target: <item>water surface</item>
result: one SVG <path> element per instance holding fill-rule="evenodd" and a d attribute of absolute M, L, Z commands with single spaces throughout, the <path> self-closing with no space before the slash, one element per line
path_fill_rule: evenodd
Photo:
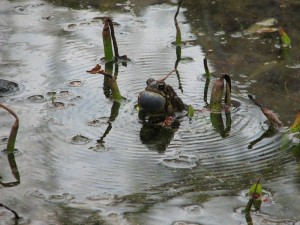
<path fill-rule="evenodd" d="M 0 101 L 14 109 L 20 118 L 20 127 L 17 139 L 15 157 L 21 181 L 8 187 L 1 186 L 0 202 L 17 211 L 21 217 L 20 224 L 215 224 L 247 224 L 241 210 L 247 203 L 246 193 L 254 181 L 261 177 L 264 190 L 270 201 L 263 203 L 261 211 L 253 214 L 254 224 L 299 224 L 299 165 L 289 150 L 281 146 L 283 135 L 293 120 L 299 107 L 299 55 L 297 49 L 297 35 L 299 31 L 296 9 L 300 5 L 295 1 L 286 1 L 284 7 L 274 3 L 267 4 L 248 1 L 230 6 L 223 1 L 184 2 L 178 17 L 182 35 L 182 60 L 178 66 L 178 74 L 170 76 L 167 81 L 184 101 L 198 110 L 192 120 L 186 117 L 180 118 L 178 130 L 140 122 L 135 106 L 139 92 L 143 90 L 149 77 L 156 79 L 163 77 L 173 69 L 176 61 L 175 28 L 173 19 L 177 6 L 175 1 L 123 2 L 73 1 L 39 1 L 25 0 L 20 2 L 6 1 L 1 2 L 1 53 L 0 83 L 15 84 L 12 93 L 2 90 Z M 223 126 L 213 126 L 210 113 L 206 110 L 203 97 L 205 81 L 203 59 L 207 49 L 214 49 L 209 62 L 215 80 L 220 73 L 227 72 L 233 79 L 233 100 L 240 105 L 232 108 L 230 117 L 220 114 Z M 118 71 L 117 81 L 123 100 L 119 103 L 112 101 L 103 76 L 85 73 L 99 62 L 103 67 L 102 16 L 111 16 L 116 23 L 115 31 L 121 55 L 126 54 L 132 60 L 125 66 L 120 63 L 112 69 Z M 246 29 L 257 22 L 274 17 L 281 18 L 293 41 L 292 47 L 285 59 L 277 48 L 278 38 L 275 34 L 245 34 Z M 283 129 L 271 129 L 263 114 L 247 97 L 249 93 L 255 95 L 262 104 L 276 112 L 285 125 Z M 5 183 L 15 182 L 6 152 L 0 151 L 0 182 Z M 6 111 L 1 111 L 0 149 L 4 149 L 13 119 Z M 0 207 L 0 224 L 14 224 L 13 215 Z M 268 6 L 271 10 L 262 10 Z"/>

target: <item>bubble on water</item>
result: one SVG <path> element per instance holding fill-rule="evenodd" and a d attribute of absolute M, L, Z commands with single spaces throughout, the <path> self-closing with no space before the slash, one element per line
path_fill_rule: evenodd
<path fill-rule="evenodd" d="M 50 195 L 46 197 L 45 196 L 45 201 L 52 203 L 58 203 L 62 204 L 61 203 L 65 204 L 70 202 L 71 200 L 75 199 L 75 196 L 72 195 L 68 193 L 64 193 L 62 194 L 56 194 Z"/>
<path fill-rule="evenodd" d="M 195 156 L 189 155 L 179 155 L 177 156 L 164 159 L 163 160 L 162 164 L 168 167 L 175 168 L 192 168 L 197 166 L 197 162 L 196 164 L 197 159 Z"/>
<path fill-rule="evenodd" d="M 88 126 L 97 127 L 99 127 L 103 125 L 106 125 L 109 118 L 107 117 L 101 117 L 101 118 L 89 120 L 87 123 Z"/>
<path fill-rule="evenodd" d="M 93 17 L 90 21 L 92 23 L 101 23 L 102 24 L 105 17 L 103 16 L 95 16 L 97 17 Z"/>
<path fill-rule="evenodd" d="M 66 90 L 63 90 L 59 92 L 59 96 L 62 97 L 68 97 L 70 94 L 70 92 Z"/>
<path fill-rule="evenodd" d="M 44 192 L 43 194 L 40 190 L 36 189 L 33 189 L 35 190 L 28 190 L 26 193 L 27 196 L 38 198 L 44 199 L 45 197 Z"/>
<path fill-rule="evenodd" d="M 33 95 L 27 98 L 30 102 L 39 103 L 45 102 L 45 99 L 43 95 Z"/>
<path fill-rule="evenodd" d="M 185 206 L 183 209 L 184 211 L 190 214 L 200 214 L 202 212 L 203 208 L 202 206 L 198 205 L 188 205 L 190 206 Z"/>
<path fill-rule="evenodd" d="M 78 30 L 79 28 L 78 24 L 72 23 L 65 25 L 63 29 L 65 30 L 63 31 L 72 32 Z"/>
<path fill-rule="evenodd" d="M 221 36 L 225 35 L 225 31 L 218 31 L 213 35 L 217 36 Z"/>
<path fill-rule="evenodd" d="M 83 86 L 84 82 L 79 80 L 75 80 L 73 81 L 69 81 L 67 85 L 71 87 L 79 87 Z"/>
<path fill-rule="evenodd" d="M 58 109 L 64 109 L 65 108 L 65 104 L 62 102 L 53 102 L 51 105 L 51 107 Z"/>
<path fill-rule="evenodd" d="M 90 139 L 89 138 L 79 134 L 71 138 L 70 142 L 73 144 L 78 145 L 84 145 L 90 142 L 92 140 Z"/>
<path fill-rule="evenodd" d="M 26 7 L 20 6 L 16 6 L 18 7 L 15 7 L 14 11 L 20 14 L 27 14 L 28 13 L 28 9 Z"/>

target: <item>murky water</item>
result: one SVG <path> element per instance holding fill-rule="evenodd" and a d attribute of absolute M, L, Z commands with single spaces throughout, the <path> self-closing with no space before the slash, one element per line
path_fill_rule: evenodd
<path fill-rule="evenodd" d="M 297 1 L 275 1 L 271 3 L 226 3 L 222 1 L 185 1 L 177 18 L 182 34 L 182 60 L 178 66 L 178 74 L 167 79 L 184 102 L 199 110 L 191 120 L 186 117 L 180 118 L 177 130 L 140 122 L 135 106 L 139 92 L 143 90 L 149 77 L 162 78 L 174 68 L 176 57 L 174 15 L 178 5 L 173 1 L 126 2 L 70 1 L 1 1 L 0 6 L 1 39 L 0 101 L 15 110 L 21 121 L 14 156 L 8 156 L 4 150 L 14 118 L 1 109 L 0 132 L 0 202 L 16 211 L 22 218 L 18 224 L 171 224 L 175 225 L 196 224 L 247 224 L 241 210 L 247 203 L 247 191 L 253 182 L 260 177 L 268 200 L 262 204 L 261 211 L 252 215 L 253 224 L 300 224 L 299 164 L 289 150 L 281 146 L 283 135 L 293 120 L 300 105 L 298 35 L 300 31 L 298 10 L 300 5 Z M 215 49 L 209 60 L 214 79 L 222 72 L 230 73 L 233 83 L 233 100 L 240 104 L 233 108 L 230 115 L 217 115 L 223 124 L 212 124 L 212 115 L 204 109 L 205 103 L 203 97 L 205 82 L 203 58 L 207 49 Z M 116 24 L 115 30 L 121 56 L 125 54 L 132 60 L 125 65 L 119 63 L 112 71 L 118 71 L 117 82 L 123 99 L 121 103 L 113 101 L 109 94 L 106 81 L 102 75 L 93 75 L 85 72 L 99 63 L 103 66 L 102 21 L 103 16 L 111 16 Z M 251 25 L 269 18 L 281 19 L 293 42 L 288 54 L 283 56 L 277 46 L 279 41 L 275 34 L 246 33 Z M 262 104 L 276 112 L 285 125 L 283 129 L 271 129 L 261 111 L 248 99 L 247 94 L 254 94 Z M 0 207 L 0 224 L 15 224 L 12 213 Z M 16 171 L 20 172 L 20 182 L 16 181 Z M 15 160 L 16 166 L 12 167 L 10 163 Z"/>

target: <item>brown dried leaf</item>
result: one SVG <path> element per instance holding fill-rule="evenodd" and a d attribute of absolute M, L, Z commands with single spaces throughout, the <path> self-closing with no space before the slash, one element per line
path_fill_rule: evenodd
<path fill-rule="evenodd" d="M 97 65 L 92 69 L 85 72 L 87 72 L 91 74 L 94 74 L 101 73 L 101 66 L 99 64 L 95 64 Z"/>

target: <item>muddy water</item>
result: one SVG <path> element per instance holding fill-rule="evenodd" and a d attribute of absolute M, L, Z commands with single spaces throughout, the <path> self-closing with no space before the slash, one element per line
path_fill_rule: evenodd
<path fill-rule="evenodd" d="M 138 93 L 144 89 L 148 77 L 161 78 L 174 68 L 176 57 L 174 16 L 177 7 L 174 2 L 109 2 L 100 3 L 92 1 L 81 2 L 29 1 L 18 2 L 1 1 L 1 38 L 0 101 L 14 109 L 21 119 L 14 157 L 17 166 L 11 167 L 12 159 L 2 150 L 0 154 L 0 202 L 15 210 L 22 217 L 18 224 L 198 224 L 246 224 L 245 216 L 240 211 L 247 203 L 246 191 L 255 180 L 261 177 L 266 199 L 260 212 L 252 214 L 254 224 L 299 224 L 299 166 L 289 150 L 281 146 L 283 136 L 295 115 L 299 104 L 299 79 L 297 43 L 290 49 L 292 61 L 282 62 L 278 58 L 276 44 L 279 40 L 272 34 L 264 38 L 256 34 L 236 37 L 240 30 L 223 18 L 222 3 L 184 4 L 178 17 L 182 35 L 182 60 L 178 66 L 178 74 L 169 77 L 167 81 L 184 101 L 199 110 L 191 120 L 185 117 L 179 119 L 179 129 L 171 129 L 142 123 L 135 108 Z M 212 125 L 210 113 L 204 109 L 203 95 L 205 82 L 202 60 L 206 50 L 213 48 L 215 52 L 211 57 L 210 64 L 214 79 L 222 72 L 229 72 L 233 81 L 233 100 L 240 104 L 233 108 L 230 115 L 221 114 L 217 121 L 223 121 L 223 126 Z M 131 60 L 125 65 L 120 63 L 112 68 L 117 77 L 117 81 L 123 100 L 119 103 L 112 100 L 104 76 L 85 73 L 97 63 L 103 65 L 102 22 L 101 17 L 110 15 L 116 23 L 116 32 L 120 55 L 126 54 Z M 287 127 L 272 131 L 261 111 L 246 98 L 248 93 L 257 96 L 262 103 L 276 111 Z M 0 148 L 4 150 L 13 119 L 6 111 L 1 111 Z M 12 213 L 0 207 L 0 224 L 15 224 Z M 280 69 L 287 75 L 286 89 L 282 88 L 283 75 L 275 81 L 268 76 L 261 76 Z M 272 17 L 257 10 L 262 18 L 249 17 L 244 26 Z M 291 37 L 296 40 L 297 23 L 291 19 Z M 248 5 L 235 5 L 238 19 Z M 251 73 L 259 64 L 265 72 Z M 246 48 L 251 45 L 254 50 L 259 48 L 259 54 Z M 16 182 L 16 170 L 20 175 L 20 182 Z M 256 54 L 252 60 L 244 55 Z M 265 55 L 260 43 L 268 50 Z M 288 7 L 296 3 L 286 1 Z M 202 12 L 200 18 L 196 12 Z"/>

